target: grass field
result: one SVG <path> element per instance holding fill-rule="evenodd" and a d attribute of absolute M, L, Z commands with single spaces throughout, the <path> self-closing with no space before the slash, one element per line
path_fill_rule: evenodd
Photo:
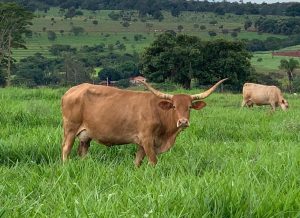
<path fill-rule="evenodd" d="M 240 108 L 241 96 L 237 94 L 214 94 L 206 100 L 208 106 L 200 111 L 193 111 L 191 115 L 191 126 L 180 134 L 172 150 L 159 156 L 158 166 L 152 168 L 145 159 L 141 168 L 137 169 L 133 165 L 135 145 L 119 146 L 109 148 L 93 143 L 87 158 L 82 160 L 76 156 L 76 146 L 74 146 L 70 161 L 63 166 L 60 159 L 60 148 L 62 136 L 60 104 L 60 98 L 65 90 L 9 88 L 0 90 L 0 121 L 1 125 L 0 138 L 0 217 L 177 217 L 300 217 L 300 211 L 300 143 L 299 130 L 300 108 L 298 96 L 286 96 L 290 104 L 290 110 L 286 112 L 279 110 L 271 114 L 268 106 L 254 109 Z M 197 89 L 189 92 L 196 93 Z"/>
<path fill-rule="evenodd" d="M 272 56 L 272 52 L 268 51 L 270 52 L 258 52 L 254 53 L 252 58 L 251 61 L 251 65 L 259 72 L 263 73 L 282 72 L 280 73 L 284 74 L 286 73 L 284 71 L 279 69 L 280 63 L 281 60 L 283 59 L 287 59 L 287 60 L 292 58 L 299 61 L 300 63 L 300 58 L 298 57 L 277 56 Z M 259 58 L 263 59 L 260 61 L 258 61 Z"/>
<path fill-rule="evenodd" d="M 33 21 L 31 29 L 34 33 L 32 38 L 27 38 L 27 44 L 28 50 L 19 49 L 14 51 L 13 57 L 18 60 L 38 52 L 43 54 L 49 56 L 48 48 L 53 44 L 67 44 L 79 48 L 84 45 L 93 45 L 103 43 L 106 45 L 110 44 L 114 44 L 118 41 L 123 42 L 126 46 L 126 52 L 132 53 L 133 51 L 140 52 L 154 40 L 155 36 L 166 30 L 171 30 L 178 31 L 177 26 L 182 25 L 183 27 L 182 34 L 196 35 L 204 40 L 211 40 L 221 38 L 229 40 L 236 40 L 229 34 L 222 34 L 220 26 L 231 31 L 235 28 L 241 27 L 241 33 L 239 33 L 237 39 L 265 39 L 270 36 L 275 36 L 282 39 L 286 36 L 269 34 L 258 34 L 255 32 L 245 32 L 243 26 L 245 20 L 249 18 L 253 20 L 257 19 L 257 16 L 240 16 L 231 14 L 227 14 L 223 16 L 217 16 L 213 13 L 204 13 L 184 12 L 178 17 L 174 17 L 168 12 L 163 12 L 165 19 L 160 22 L 157 20 L 149 19 L 145 22 L 141 21 L 136 11 L 134 11 L 132 19 L 137 21 L 131 21 L 129 27 L 122 27 L 121 20 L 115 21 L 111 20 L 108 15 L 112 11 L 106 10 L 96 11 L 95 13 L 86 10 L 82 10 L 85 15 L 75 17 L 71 19 L 64 19 L 63 14 L 60 13 L 58 8 L 51 8 L 47 13 L 41 12 L 36 12 L 36 17 Z M 85 32 L 77 37 L 70 33 L 70 29 L 74 26 L 79 26 L 84 28 Z M 46 33 L 49 29 L 57 33 L 57 39 L 54 41 L 49 41 Z M 146 39 L 137 42 L 133 38 L 135 34 L 142 34 Z M 218 35 L 214 37 L 209 36 L 208 31 L 215 31 Z M 195 28 L 194 24 L 203 25 L 207 28 L 203 31 L 199 27 Z M 98 21 L 97 25 L 92 24 L 94 20 Z M 217 24 L 210 24 L 211 21 L 217 21 Z M 151 24 L 153 27 L 147 27 L 147 24 Z M 63 35 L 59 32 L 63 30 Z M 123 37 L 127 38 L 125 41 Z M 110 36 L 104 36 L 108 34 Z"/>

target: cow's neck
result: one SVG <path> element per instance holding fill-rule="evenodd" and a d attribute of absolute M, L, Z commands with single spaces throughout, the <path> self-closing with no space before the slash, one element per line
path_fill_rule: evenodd
<path fill-rule="evenodd" d="M 176 115 L 174 110 L 169 110 L 171 111 L 167 111 L 166 114 L 167 123 L 166 128 L 166 133 L 170 135 L 177 134 L 181 131 L 181 129 L 177 127 L 177 122 Z"/>

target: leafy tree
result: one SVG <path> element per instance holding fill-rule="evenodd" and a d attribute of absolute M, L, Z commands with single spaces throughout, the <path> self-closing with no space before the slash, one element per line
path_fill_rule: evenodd
<path fill-rule="evenodd" d="M 205 25 L 201 25 L 200 28 L 201 30 L 205 30 L 206 28 L 206 26 Z"/>
<path fill-rule="evenodd" d="M 118 65 L 116 68 L 120 74 L 123 79 L 127 79 L 131 77 L 138 76 L 140 74 L 138 68 L 137 64 L 136 64 L 132 61 L 128 61 L 124 62 Z"/>
<path fill-rule="evenodd" d="M 150 29 L 153 27 L 153 23 L 151 23 L 147 22 L 146 25 L 146 27 L 150 33 Z"/>
<path fill-rule="evenodd" d="M 206 43 L 203 48 L 203 64 L 198 72 L 195 76 L 199 81 L 200 84 L 211 84 L 220 79 L 228 77 L 230 79 L 227 84 L 231 85 L 232 89 L 236 90 L 240 90 L 245 81 L 247 81 L 251 75 L 254 71 L 251 65 L 250 58 L 251 60 L 251 54 L 247 51 L 244 43 L 240 42 L 234 42 L 223 40 L 215 40 L 207 42 Z"/>
<path fill-rule="evenodd" d="M 75 16 L 82 16 L 83 14 L 83 12 L 79 10 L 75 10 L 77 9 L 74 7 L 70 7 L 66 13 L 65 16 L 65 18 L 73 18 Z"/>
<path fill-rule="evenodd" d="M 180 33 L 184 28 L 182 25 L 178 25 L 177 28 Z"/>
<path fill-rule="evenodd" d="M 108 15 L 111 19 L 116 21 L 117 19 L 118 21 L 121 16 L 120 13 L 116 13 L 113 11 L 108 14 Z"/>
<path fill-rule="evenodd" d="M 244 24 L 244 29 L 246 30 L 252 26 L 252 21 L 250 20 L 246 20 Z"/>
<path fill-rule="evenodd" d="M 64 84 L 73 85 L 79 84 L 85 82 L 90 82 L 91 80 L 91 76 L 93 72 L 93 69 L 90 67 L 86 67 L 84 63 L 76 58 L 76 57 L 69 54 L 65 54 L 64 57 L 64 64 L 63 69 L 65 72 Z"/>
<path fill-rule="evenodd" d="M 189 89 L 191 85 L 191 79 L 193 78 L 192 71 L 196 71 L 199 70 L 202 62 L 202 43 L 199 38 L 194 36 L 180 35 L 177 36 L 170 33 L 165 33 L 158 36 L 158 37 L 143 54 L 141 58 L 141 66 L 143 74 L 148 77 L 150 81 L 159 82 L 163 82 L 169 80 L 181 84 L 184 88 Z"/>
<path fill-rule="evenodd" d="M 12 55 L 12 48 L 22 48 L 26 49 L 24 37 L 26 33 L 30 32 L 29 27 L 32 23 L 31 22 L 33 15 L 31 12 L 27 11 L 22 7 L 14 3 L 0 3 L 0 68 L 4 68 L 4 66 L 7 66 L 6 75 L 6 85 L 10 87 L 11 81 L 11 63 L 13 62 Z"/>
<path fill-rule="evenodd" d="M 70 31 L 71 32 L 76 36 L 77 36 L 82 33 L 84 33 L 84 28 L 82 27 L 77 26 L 73 26 Z"/>
<path fill-rule="evenodd" d="M 153 18 L 159 20 L 161 22 L 164 18 L 163 13 L 162 15 L 161 11 L 157 10 L 155 12 L 154 10 L 153 17 Z"/>
<path fill-rule="evenodd" d="M 222 33 L 224 34 L 228 34 L 229 32 L 229 30 L 227 29 L 222 29 Z"/>
<path fill-rule="evenodd" d="M 122 22 L 122 26 L 127 28 L 128 27 L 130 26 L 130 23 L 126 21 L 124 22 Z"/>
<path fill-rule="evenodd" d="M 214 12 L 219 15 L 224 15 L 225 13 L 225 11 L 223 7 L 216 7 L 215 11 Z"/>
<path fill-rule="evenodd" d="M 295 4 L 291 4 L 286 10 L 286 15 L 289 16 L 300 16 L 300 4 L 298 3 L 293 3 Z"/>
<path fill-rule="evenodd" d="M 208 31 L 209 36 L 213 37 L 217 35 L 218 34 L 214 31 Z"/>
<path fill-rule="evenodd" d="M 139 41 L 145 38 L 142 34 L 135 34 L 134 36 L 134 40 L 137 41 Z"/>
<path fill-rule="evenodd" d="M 172 7 L 171 10 L 171 15 L 175 17 L 178 17 L 180 14 L 180 9 L 177 7 Z"/>
<path fill-rule="evenodd" d="M 51 31 L 47 31 L 47 34 L 48 40 L 53 41 L 55 41 L 57 37 L 55 32 L 50 30 Z"/>
<path fill-rule="evenodd" d="M 117 70 L 113 68 L 103 68 L 98 74 L 99 79 L 103 81 L 107 80 L 108 78 L 108 82 L 113 81 L 117 81 L 121 79 L 122 77 L 121 78 L 121 73 Z"/>
<path fill-rule="evenodd" d="M 119 87 L 123 88 L 127 88 L 130 87 L 130 80 L 128 79 L 122 79 L 118 81 L 117 81 L 116 85 Z"/>
<path fill-rule="evenodd" d="M 234 31 L 231 33 L 232 38 L 233 36 L 235 39 L 238 35 L 238 32 Z"/>
<path fill-rule="evenodd" d="M 0 86 L 3 87 L 5 86 L 6 82 L 5 74 L 4 70 L 0 65 Z"/>
<path fill-rule="evenodd" d="M 280 64 L 279 68 L 285 70 L 287 74 L 289 83 L 288 88 L 290 93 L 292 93 L 293 90 L 292 83 L 294 79 L 293 71 L 297 68 L 299 68 L 299 62 L 296 60 L 292 58 L 288 60 L 284 59 L 283 58 L 280 62 Z"/>
<path fill-rule="evenodd" d="M 61 81 L 60 80 L 58 72 L 58 68 L 60 65 L 60 61 L 56 60 L 51 60 L 46 58 L 39 53 L 37 53 L 33 56 L 30 56 L 26 58 L 20 60 L 16 67 L 16 76 L 14 80 L 14 84 L 19 85 L 24 85 L 32 87 L 33 86 L 48 85 L 53 84 L 57 84 Z"/>

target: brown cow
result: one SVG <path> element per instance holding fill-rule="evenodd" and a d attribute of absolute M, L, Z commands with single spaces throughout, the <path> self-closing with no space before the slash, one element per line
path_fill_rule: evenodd
<path fill-rule="evenodd" d="M 90 145 L 90 141 L 93 139 L 104 145 L 110 146 L 114 145 L 134 143 L 138 145 L 138 150 L 136 154 L 135 165 L 139 166 L 146 154 L 151 165 L 155 165 L 157 161 L 156 155 L 166 151 L 170 149 L 174 143 L 177 135 L 182 129 L 189 126 L 190 108 L 198 110 L 206 106 L 205 102 L 196 100 L 204 99 L 209 96 L 225 79 L 223 79 L 208 90 L 200 94 L 192 95 L 180 94 L 172 95 L 159 92 L 146 83 L 141 81 L 152 93 L 131 91 L 98 85 L 87 84 L 83 84 L 73 87 L 66 92 L 62 98 L 62 106 L 64 137 L 62 148 L 62 160 L 66 160 L 70 152 L 76 137 L 80 139 L 80 144 L 78 148 L 78 154 L 83 157 L 87 152 Z"/>
<path fill-rule="evenodd" d="M 254 103 L 255 104 L 260 106 L 261 105 L 271 105 L 273 111 L 275 111 L 275 108 L 279 106 L 284 110 L 285 110 L 289 107 L 288 104 L 287 100 L 284 99 L 282 94 L 279 88 L 275 86 L 271 86 L 263 85 L 252 83 L 245 83 L 243 87 L 243 97 L 242 106 L 243 108 L 246 104 L 248 107 L 252 107 Z"/>

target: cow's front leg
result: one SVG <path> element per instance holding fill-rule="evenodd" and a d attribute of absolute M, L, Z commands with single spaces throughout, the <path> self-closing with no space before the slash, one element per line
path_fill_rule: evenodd
<path fill-rule="evenodd" d="M 155 166 L 157 163 L 157 159 L 155 150 L 153 140 L 144 140 L 142 144 L 144 150 L 146 155 L 147 155 L 149 163 L 153 166 Z"/>
<path fill-rule="evenodd" d="M 138 146 L 138 150 L 136 154 L 136 157 L 134 162 L 136 167 L 139 167 L 141 164 L 145 156 L 145 151 L 143 147 L 139 145 Z"/>
<path fill-rule="evenodd" d="M 271 107 L 271 111 L 274 112 L 275 112 L 276 108 L 276 104 L 273 102 L 270 103 Z"/>

